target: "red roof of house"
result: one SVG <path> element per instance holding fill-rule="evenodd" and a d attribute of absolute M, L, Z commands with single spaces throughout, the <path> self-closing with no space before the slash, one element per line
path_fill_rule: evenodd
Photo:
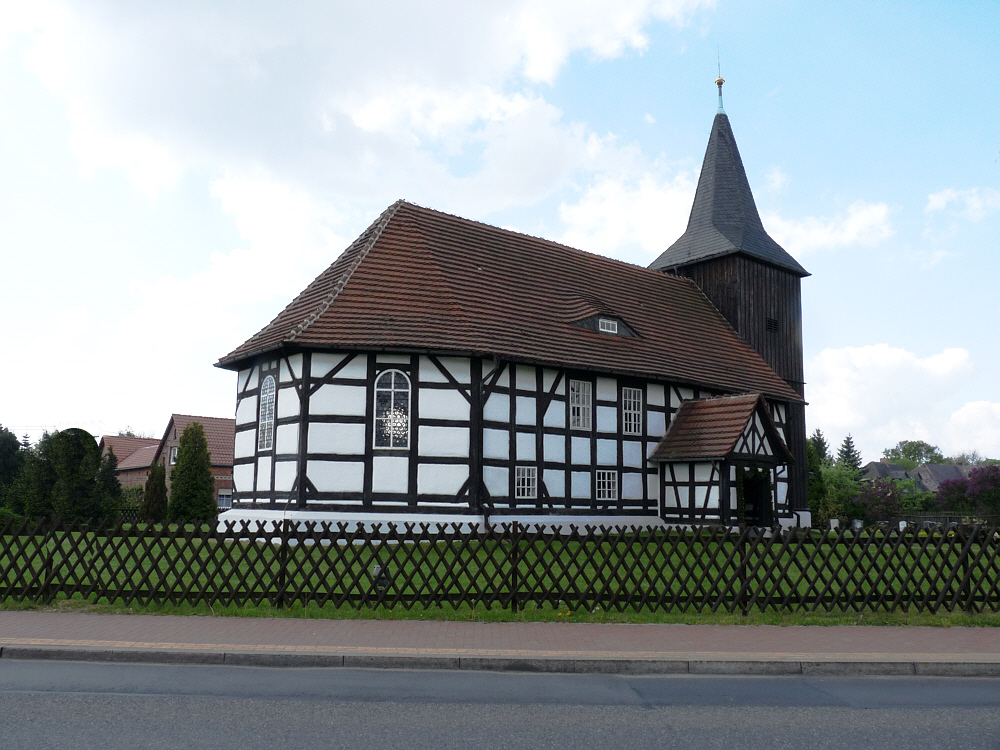
<path fill-rule="evenodd" d="M 650 455 L 651 459 L 674 460 L 704 458 L 721 459 L 732 453 L 758 406 L 764 418 L 765 428 L 771 433 L 775 451 L 784 451 L 787 461 L 791 459 L 764 405 L 760 394 L 745 394 L 741 395 L 687 401 L 683 402 L 671 421 L 666 434 Z"/>
<path fill-rule="evenodd" d="M 159 440 L 154 438 L 114 435 L 105 435 L 101 437 L 99 447 L 103 456 L 105 447 L 110 448 L 114 453 L 120 464 L 135 452 L 143 447 L 154 446 L 158 446 Z"/>
<path fill-rule="evenodd" d="M 142 469 L 152 466 L 159 450 L 159 443 L 155 442 L 154 444 L 145 446 L 135 451 L 125 459 L 119 462 L 117 468 L 118 471 Z"/>
<path fill-rule="evenodd" d="M 232 466 L 234 459 L 235 427 L 235 419 L 173 414 L 158 446 L 154 460 L 158 460 L 163 446 L 175 430 L 178 439 L 187 426 L 193 422 L 197 422 L 203 425 L 212 466 Z"/>
<path fill-rule="evenodd" d="M 285 348 L 381 349 L 473 354 L 671 380 L 722 391 L 759 392 L 791 401 L 803 400 L 737 334 L 692 281 L 399 201 L 392 206 L 268 325 L 217 363 L 236 370 L 255 354 Z M 596 314 L 612 315 L 623 321 L 637 336 L 606 335 L 577 324 Z"/>

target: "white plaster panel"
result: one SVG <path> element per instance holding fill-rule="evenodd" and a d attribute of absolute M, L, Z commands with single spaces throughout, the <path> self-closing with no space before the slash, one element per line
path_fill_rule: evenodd
<path fill-rule="evenodd" d="M 307 449 L 309 453 L 322 453 L 344 455 L 352 455 L 363 454 L 365 450 L 365 424 L 310 423 L 308 430 Z"/>
<path fill-rule="evenodd" d="M 617 446 L 618 444 L 616 440 L 605 440 L 599 439 L 597 442 L 597 463 L 603 465 L 617 465 Z"/>
<path fill-rule="evenodd" d="M 339 415 L 366 416 L 367 388 L 363 386 L 332 384 L 324 384 L 310 399 L 309 414 L 318 415 Z"/>
<path fill-rule="evenodd" d="M 783 482 L 778 482 L 775 487 L 776 491 L 777 499 L 777 503 L 781 505 L 786 504 L 787 498 L 787 492 L 788 488 L 787 483 Z"/>
<path fill-rule="evenodd" d="M 786 414 L 785 406 L 781 404 L 774 404 L 774 410 L 775 416 L 777 421 L 784 422 Z"/>
<path fill-rule="evenodd" d="M 624 473 L 622 477 L 622 499 L 628 499 L 641 500 L 643 496 L 643 475 L 636 473 Z"/>
<path fill-rule="evenodd" d="M 550 392 L 555 381 L 559 374 L 558 370 L 547 369 L 543 369 L 543 388 L 546 393 Z M 565 378 L 560 380 L 560 381 L 554 392 L 555 394 L 562 395 L 565 393 Z"/>
<path fill-rule="evenodd" d="M 301 354 L 294 354 L 287 357 L 287 363 L 284 357 L 280 362 L 280 373 L 279 377 L 281 383 L 290 382 L 294 379 L 301 379 L 303 359 Z"/>
<path fill-rule="evenodd" d="M 468 457 L 470 448 L 469 431 L 468 427 L 449 427 L 427 426 L 421 425 L 419 429 L 419 448 L 421 456 L 454 457 Z"/>
<path fill-rule="evenodd" d="M 651 436 L 662 437 L 666 431 L 666 415 L 661 412 L 650 412 L 647 412 L 647 434 Z"/>
<path fill-rule="evenodd" d="M 516 423 L 520 425 L 536 425 L 536 418 L 535 397 L 528 397 L 518 396 L 516 399 Z"/>
<path fill-rule="evenodd" d="M 511 369 L 509 365 L 504 365 L 502 370 L 500 374 L 497 379 L 496 384 L 499 387 L 509 387 L 510 383 L 510 373 Z"/>
<path fill-rule="evenodd" d="M 718 486 L 713 485 L 706 488 L 706 495 L 704 505 L 703 507 L 710 509 L 719 509 L 719 495 Z"/>
<path fill-rule="evenodd" d="M 536 461 L 536 450 L 535 435 L 530 433 L 516 433 L 516 461 Z"/>
<path fill-rule="evenodd" d="M 647 392 L 646 396 L 648 405 L 657 406 L 665 406 L 665 399 L 664 386 L 660 384 L 651 383 L 647 385 Z"/>
<path fill-rule="evenodd" d="M 250 375 L 251 369 L 245 369 L 238 372 L 237 389 L 237 393 L 242 392 L 245 385 Z"/>
<path fill-rule="evenodd" d="M 467 465 L 460 465 L 428 464 L 423 463 L 418 468 L 417 484 L 418 494 L 431 494 L 456 495 L 469 477 L 469 470 Z"/>
<path fill-rule="evenodd" d="M 487 466 L 483 468 L 484 482 L 491 496 L 496 497 L 507 497 L 509 493 L 508 474 L 508 468 Z"/>
<path fill-rule="evenodd" d="M 612 378 L 597 377 L 596 380 L 596 397 L 598 400 L 611 401 L 617 401 L 618 396 L 617 385 L 617 381 Z"/>
<path fill-rule="evenodd" d="M 484 457 L 495 459 L 509 460 L 510 442 L 509 437 L 509 433 L 505 431 L 490 429 L 484 429 L 483 434 L 483 449 Z"/>
<path fill-rule="evenodd" d="M 690 465 L 683 463 L 672 464 L 673 468 L 673 473 L 674 481 L 679 482 L 688 482 L 690 477 Z M 667 470 L 669 473 L 669 464 Z"/>
<path fill-rule="evenodd" d="M 590 444 L 590 439 L 581 437 L 573 437 L 571 444 L 571 455 L 572 463 L 577 464 L 585 464 L 589 465 L 591 463 Z"/>
<path fill-rule="evenodd" d="M 343 378 L 361 379 L 363 380 L 367 379 L 368 361 L 368 354 L 356 354 L 338 373 L 336 377 Z"/>
<path fill-rule="evenodd" d="M 275 465 L 275 490 L 282 492 L 290 492 L 293 487 L 297 472 L 297 461 L 278 461 Z"/>
<path fill-rule="evenodd" d="M 623 465 L 631 467 L 642 467 L 644 463 L 644 459 L 642 447 L 642 443 L 635 441 L 625 441 L 623 444 Z"/>
<path fill-rule="evenodd" d="M 523 365 L 516 365 L 516 388 L 519 390 L 525 390 L 535 392 L 537 389 L 536 372 L 534 367 Z"/>
<path fill-rule="evenodd" d="M 308 461 L 307 476 L 319 492 L 361 492 L 363 489 L 365 464 L 360 462 Z"/>
<path fill-rule="evenodd" d="M 442 365 L 452 376 L 457 382 L 468 385 L 471 381 L 471 370 L 469 358 L 453 357 L 439 357 L 439 361 Z"/>
<path fill-rule="evenodd" d="M 430 419 L 443 419 L 469 421 L 470 413 L 470 404 L 458 390 L 446 390 L 425 388 L 420 390 L 419 399 L 419 417 Z"/>
<path fill-rule="evenodd" d="M 784 427 L 779 427 L 778 426 L 777 431 L 783 442 L 787 442 L 785 431 Z"/>
<path fill-rule="evenodd" d="M 711 479 L 712 464 L 703 462 L 694 464 L 695 474 L 694 478 L 696 482 L 707 481 Z"/>
<path fill-rule="evenodd" d="M 616 407 L 599 406 L 596 408 L 597 414 L 597 430 L 601 432 L 617 432 L 617 411 Z"/>
<path fill-rule="evenodd" d="M 761 441 L 763 450 L 766 455 L 771 456 L 773 453 L 769 440 L 765 437 Z"/>
<path fill-rule="evenodd" d="M 259 380 L 259 368 L 255 366 L 251 370 L 248 383 L 247 384 L 247 389 L 252 389 L 257 388 Z"/>
<path fill-rule="evenodd" d="M 682 401 L 692 399 L 693 397 L 693 390 L 689 388 L 675 388 L 671 390 L 671 407 L 675 408 L 679 407 Z"/>
<path fill-rule="evenodd" d="M 406 493 L 408 489 L 408 482 L 409 458 L 402 456 L 375 456 L 373 460 L 372 481 L 372 491 L 379 493 Z"/>
<path fill-rule="evenodd" d="M 300 403 L 298 393 L 293 386 L 288 388 L 281 388 L 278 390 L 277 407 L 277 414 L 278 418 L 291 417 L 299 415 Z"/>
<path fill-rule="evenodd" d="M 233 467 L 233 479 L 236 492 L 248 492 L 253 490 L 254 464 L 238 464 Z"/>
<path fill-rule="evenodd" d="M 550 435 L 547 434 L 543 436 L 544 460 L 563 463 L 565 460 L 565 440 L 563 436 L 559 435 Z"/>
<path fill-rule="evenodd" d="M 249 430 L 241 432 L 237 432 L 235 436 L 234 449 L 234 458 L 250 457 L 254 455 L 256 448 L 256 430 Z"/>
<path fill-rule="evenodd" d="M 270 480 L 271 482 L 271 457 L 267 456 L 258 458 L 258 466 L 256 488 L 257 491 L 265 491 L 271 489 Z"/>
<path fill-rule="evenodd" d="M 510 418 L 510 410 L 509 395 L 500 393 L 492 393 L 488 398 L 484 406 L 484 419 L 490 421 L 509 422 Z"/>
<path fill-rule="evenodd" d="M 684 508 L 689 507 L 689 488 L 686 486 L 679 486 L 675 488 L 675 494 L 677 498 L 679 507 L 683 507 Z"/>
<path fill-rule="evenodd" d="M 565 428 L 566 424 L 566 405 L 564 401 L 552 400 L 549 403 L 543 418 L 543 424 L 548 427 Z"/>
<path fill-rule="evenodd" d="M 419 362 L 419 378 L 421 382 L 447 383 L 448 379 L 429 358 L 425 356 L 421 356 Z M 440 360 L 444 367 L 444 362 Z"/>
<path fill-rule="evenodd" d="M 344 360 L 347 355 L 342 354 L 322 353 L 313 353 L 311 359 L 310 374 L 312 378 L 321 378 L 327 374 Z"/>
<path fill-rule="evenodd" d="M 279 454 L 298 454 L 298 425 L 293 424 L 291 425 L 279 425 L 276 430 L 275 448 L 275 452 Z"/>
<path fill-rule="evenodd" d="M 571 493 L 573 498 L 591 498 L 591 493 L 590 489 L 591 479 L 590 472 L 573 472 L 571 476 Z"/>
<path fill-rule="evenodd" d="M 401 354 L 380 353 L 376 355 L 376 363 L 381 364 L 401 364 L 406 365 L 410 363 L 411 359 L 409 355 Z"/>
<path fill-rule="evenodd" d="M 565 472 L 558 470 L 550 470 L 543 470 L 543 481 L 550 497 L 557 498 L 565 497 Z"/>
<path fill-rule="evenodd" d="M 236 415 L 236 424 L 244 424 L 255 423 L 257 419 L 257 395 L 251 395 L 240 399 L 237 406 Z"/>
<path fill-rule="evenodd" d="M 658 501 L 660 494 L 660 490 L 659 475 L 647 475 L 647 486 L 648 498 L 655 501 Z"/>

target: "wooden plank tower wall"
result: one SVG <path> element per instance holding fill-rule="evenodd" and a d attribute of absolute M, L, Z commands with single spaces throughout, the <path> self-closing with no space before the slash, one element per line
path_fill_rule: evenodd
<path fill-rule="evenodd" d="M 810 274 L 768 235 L 761 222 L 722 100 L 719 78 L 719 109 L 714 121 L 687 229 L 683 235 L 649 266 L 653 269 L 691 278 L 740 335 L 800 396 L 804 396 L 803 355 L 800 280 Z M 789 468 L 789 504 L 792 510 L 807 509 L 806 430 L 804 404 L 789 403 L 786 438 L 794 462 Z"/>

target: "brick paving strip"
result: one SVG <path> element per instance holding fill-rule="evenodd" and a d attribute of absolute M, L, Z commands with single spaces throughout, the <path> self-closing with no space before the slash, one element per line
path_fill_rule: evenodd
<path fill-rule="evenodd" d="M 1000 677 L 1000 628 L 959 628 L 834 626 L 741 626 L 565 623 L 487 623 L 444 621 L 330 620 L 275 618 L 232 618 L 0 611 L 0 658 L 314 667 L 327 666 L 625 673 L 828 674 L 902 674 Z"/>

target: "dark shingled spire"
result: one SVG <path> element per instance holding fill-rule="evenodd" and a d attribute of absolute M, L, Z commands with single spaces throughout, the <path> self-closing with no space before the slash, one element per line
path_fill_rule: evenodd
<path fill-rule="evenodd" d="M 808 272 L 767 234 L 760 219 L 727 115 L 722 111 L 720 102 L 720 111 L 715 117 L 686 232 L 649 266 L 653 270 L 670 271 L 675 268 L 730 254 L 742 253 L 800 276 L 809 276 Z"/>

